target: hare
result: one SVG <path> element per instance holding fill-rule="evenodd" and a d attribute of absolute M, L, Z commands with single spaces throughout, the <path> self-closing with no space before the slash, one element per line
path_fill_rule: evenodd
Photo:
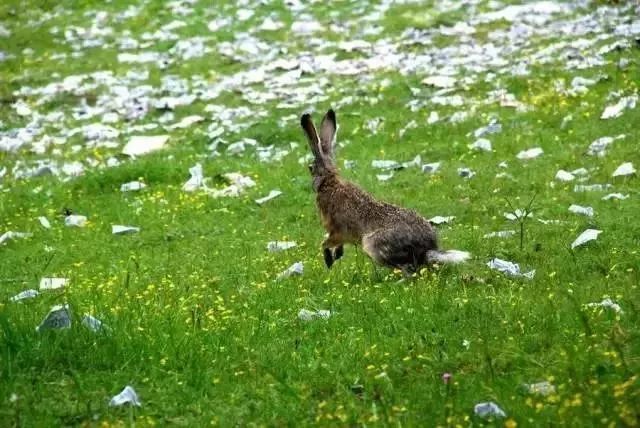
<path fill-rule="evenodd" d="M 460 263 L 471 257 L 467 252 L 452 250 L 446 252 L 438 250 L 438 246 L 436 232 L 428 220 L 413 211 L 377 200 L 372 196 L 357 186 L 340 178 L 334 162 L 333 149 L 337 129 L 336 114 L 330 109 L 322 119 L 319 135 L 309 113 L 301 116 L 301 125 L 307 137 L 314 159 L 309 168 L 312 178 L 313 188 L 317 195 L 316 200 L 323 224 L 329 235 L 322 244 L 325 263 L 330 269 L 334 262 L 343 256 L 343 244 L 348 243 L 362 246 L 363 250 L 376 262 L 381 265 L 402 270 L 405 275 L 410 276 L 422 266 L 437 263 Z"/>

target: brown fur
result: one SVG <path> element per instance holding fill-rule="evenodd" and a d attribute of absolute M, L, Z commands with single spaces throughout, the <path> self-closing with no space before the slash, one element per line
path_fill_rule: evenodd
<path fill-rule="evenodd" d="M 342 255 L 342 244 L 347 243 L 361 245 L 366 253 L 379 264 L 401 269 L 406 273 L 413 273 L 422 265 L 429 263 L 429 254 L 438 251 L 436 232 L 428 221 L 414 211 L 379 201 L 357 186 L 340 178 L 332 160 L 333 152 L 333 143 L 337 126 L 334 112 L 330 109 L 323 119 L 319 137 L 308 113 L 302 116 L 301 124 L 307 135 L 314 158 L 314 162 L 310 168 L 313 178 L 314 189 L 317 193 L 316 201 L 323 224 L 329 235 L 323 244 L 327 266 L 331 267 L 332 261 Z"/>

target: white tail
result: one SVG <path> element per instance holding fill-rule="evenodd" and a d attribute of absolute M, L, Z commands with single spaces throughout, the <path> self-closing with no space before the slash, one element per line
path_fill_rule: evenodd
<path fill-rule="evenodd" d="M 470 258 L 470 253 L 465 251 L 454 250 L 442 251 L 432 251 L 427 252 L 427 257 L 430 262 L 444 263 L 449 264 L 456 264 L 464 262 Z"/>

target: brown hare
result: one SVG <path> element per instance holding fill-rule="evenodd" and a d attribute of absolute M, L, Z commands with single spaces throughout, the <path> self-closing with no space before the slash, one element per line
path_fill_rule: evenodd
<path fill-rule="evenodd" d="M 364 251 L 378 264 L 402 270 L 407 277 L 418 271 L 421 266 L 436 263 L 461 263 L 471 256 L 466 252 L 453 250 L 447 251 L 438 250 L 436 233 L 429 221 L 413 211 L 377 200 L 369 194 L 355 185 L 340 178 L 334 162 L 333 149 L 337 126 L 335 112 L 330 109 L 322 119 L 319 135 L 309 114 L 304 114 L 301 118 L 301 125 L 307 136 L 314 160 L 309 167 L 313 180 L 313 188 L 317 195 L 316 200 L 323 224 L 329 235 L 322 244 L 325 263 L 329 269 L 343 254 L 343 243 L 360 244 Z"/>

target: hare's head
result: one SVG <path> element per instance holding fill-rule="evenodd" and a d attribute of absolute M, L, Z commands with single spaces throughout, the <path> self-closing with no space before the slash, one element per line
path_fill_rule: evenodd
<path fill-rule="evenodd" d="M 325 115 L 321 123 L 320 129 L 320 133 L 318 134 L 309 113 L 305 114 L 301 117 L 301 125 L 308 139 L 310 148 L 314 157 L 313 161 L 309 166 L 309 170 L 313 178 L 313 187 L 316 192 L 326 177 L 334 175 L 337 173 L 334 163 L 333 156 L 333 148 L 337 127 L 336 117 L 334 112 L 331 108 Z"/>

